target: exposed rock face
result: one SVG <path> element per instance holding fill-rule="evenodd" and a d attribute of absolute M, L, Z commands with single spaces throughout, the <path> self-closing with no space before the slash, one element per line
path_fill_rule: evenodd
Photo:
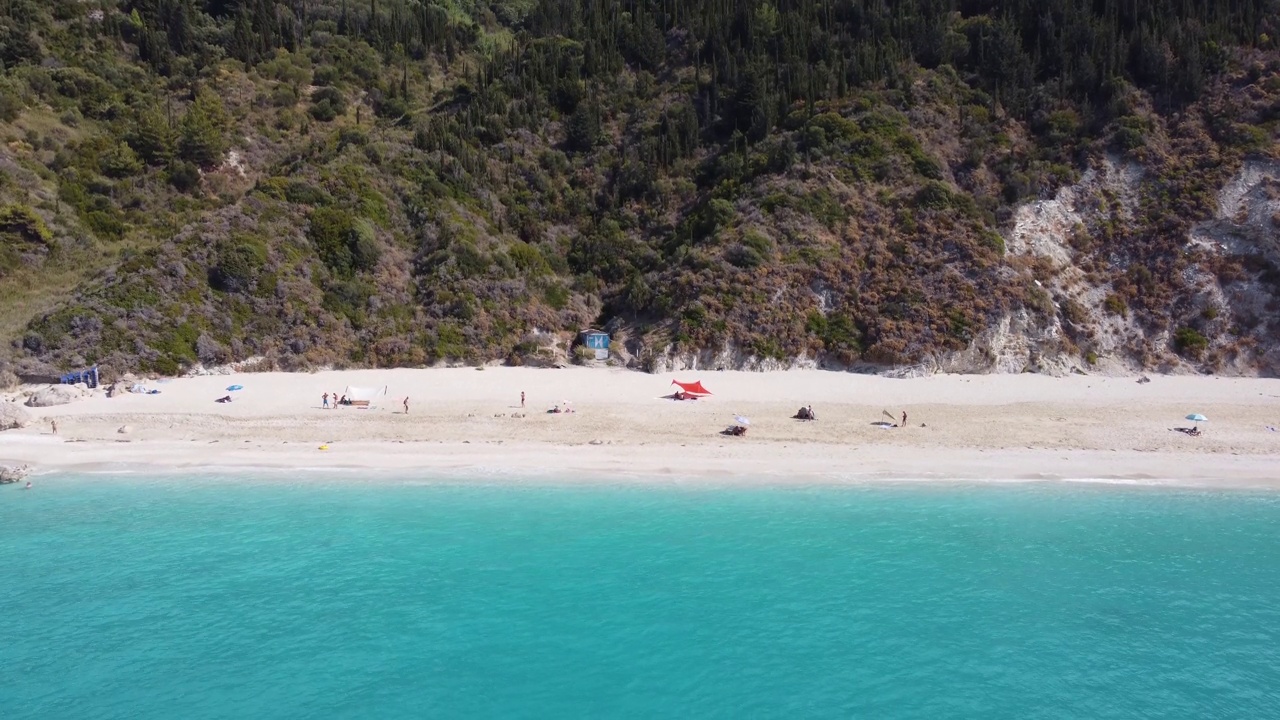
<path fill-rule="evenodd" d="M 14 429 L 19 429 L 27 426 L 31 421 L 31 417 L 29 413 L 19 405 L 9 402 L 0 402 L 0 431 Z"/>
<path fill-rule="evenodd" d="M 1275 321 L 1276 290 L 1254 269 L 1228 284 L 1214 268 L 1226 262 L 1243 262 L 1246 269 L 1280 261 L 1280 161 L 1251 159 L 1219 192 L 1217 216 L 1190 229 L 1185 250 L 1195 263 L 1185 272 L 1187 309 L 1166 328 L 1141 327 L 1128 313 L 1107 308 L 1113 285 L 1081 268 L 1072 235 L 1089 234 L 1102 222 L 1128 223 L 1137 211 L 1144 178 L 1139 166 L 1112 156 L 1085 173 L 1077 184 L 1061 188 L 1054 197 L 1018 207 L 1006 239 L 1009 256 L 1036 262 L 1046 269 L 1042 303 L 1017 312 L 979 335 L 969 349 L 940 360 L 937 369 L 950 372 L 1037 372 L 1059 375 L 1076 371 L 1131 372 L 1152 368 L 1165 372 L 1192 371 L 1196 365 L 1174 352 L 1173 332 L 1179 325 L 1198 324 L 1208 338 L 1207 355 L 1221 350 L 1222 360 L 1213 366 L 1217 372 L 1249 374 L 1280 372 L 1280 322 Z"/>
<path fill-rule="evenodd" d="M 55 385 L 37 391 L 28 398 L 25 404 L 29 407 L 48 407 L 68 404 L 81 398 L 85 392 L 81 389 L 71 386 Z"/>

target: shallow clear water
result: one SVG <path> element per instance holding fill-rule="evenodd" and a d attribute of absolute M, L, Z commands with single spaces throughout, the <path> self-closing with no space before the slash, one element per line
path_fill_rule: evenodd
<path fill-rule="evenodd" d="M 311 480 L 102 477 L 43 478 L 33 491 L 0 488 L 0 718 L 155 718 L 480 717 L 1266 718 L 1280 715 L 1280 495 L 1069 486 L 887 486 L 812 489 L 740 487 L 481 485 Z"/>

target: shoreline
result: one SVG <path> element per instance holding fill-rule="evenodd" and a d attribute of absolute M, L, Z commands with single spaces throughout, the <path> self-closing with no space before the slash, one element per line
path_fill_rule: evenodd
<path fill-rule="evenodd" d="M 73 475 L 190 476 L 275 476 L 303 473 L 309 478 L 442 482 L 495 481 L 505 484 L 608 484 L 639 485 L 688 484 L 741 487 L 773 487 L 964 484 L 1084 484 L 1170 488 L 1280 490 L 1274 467 L 1280 467 L 1280 455 L 1212 457 L 1142 452 L 1022 450 L 951 450 L 942 466 L 932 457 L 910 461 L 864 449 L 855 466 L 843 468 L 777 453 L 779 448 L 766 448 L 774 461 L 790 463 L 786 468 L 765 465 L 755 452 L 676 466 L 642 461 L 635 456 L 636 448 L 591 446 L 592 455 L 567 462 L 555 457 L 567 451 L 582 453 L 586 447 L 526 444 L 505 446 L 431 443 L 363 443 L 333 446 L 322 456 L 313 448 L 233 449 L 214 463 L 172 444 L 157 443 L 141 452 L 129 442 L 107 447 L 94 443 L 77 443 L 85 452 L 72 451 L 53 462 L 18 457 L 0 442 L 0 463 L 33 463 L 33 478 Z M 804 450 L 844 455 L 851 460 L 849 447 L 811 447 Z M 645 452 L 670 453 L 679 446 L 647 448 Z"/>
<path fill-rule="evenodd" d="M 742 484 L 854 484 L 872 482 L 1065 482 L 1280 489 L 1280 431 L 1280 380 L 1155 375 L 1150 383 L 1103 376 L 939 376 L 899 379 L 804 370 L 769 373 L 714 371 L 654 375 L 610 369 L 452 368 L 245 374 L 178 379 L 151 385 L 160 395 L 93 396 L 73 404 L 29 410 L 36 420 L 29 428 L 0 432 L 0 463 L 29 463 L 39 475 L 111 468 L 133 471 L 242 473 L 256 469 L 431 476 L 551 477 L 569 482 L 623 479 Z M 321 393 L 344 393 L 347 385 L 388 387 L 384 404 L 369 410 L 320 408 Z M 715 395 L 696 401 L 666 400 L 672 379 L 703 382 Z M 1200 438 L 1172 431 L 1192 411 L 1210 417 Z M 738 414 L 752 418 L 747 437 L 725 437 L 720 433 Z M 812 405 L 819 420 L 805 423 L 790 417 L 804 405 Z M 231 403 L 214 403 L 232 384 L 244 386 Z M 569 400 L 576 412 L 550 415 L 544 409 Z M 902 411 L 910 414 L 906 427 L 886 427 L 890 414 L 898 425 Z M 410 415 L 401 410 L 404 397 L 410 399 Z"/>

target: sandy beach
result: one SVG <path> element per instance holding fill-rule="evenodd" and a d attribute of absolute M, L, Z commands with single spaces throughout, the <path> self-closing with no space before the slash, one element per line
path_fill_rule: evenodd
<path fill-rule="evenodd" d="M 222 375 L 149 383 L 159 394 L 98 395 L 67 405 L 30 410 L 39 419 L 28 428 L 0 433 L 0 463 L 31 463 L 39 472 L 170 469 L 195 470 L 248 469 L 415 471 L 466 478 L 489 474 L 569 480 L 652 479 L 781 482 L 845 482 L 867 480 L 999 480 L 1077 479 L 1149 484 L 1280 488 L 1280 429 L 1280 380 L 1155 375 L 1148 384 L 1125 377 L 1016 375 L 950 376 L 904 379 L 815 371 L 760 373 L 720 371 L 651 375 L 621 370 L 486 367 Z M 388 386 L 388 395 L 373 409 L 321 409 L 324 392 L 343 394 L 347 386 Z M 701 381 L 714 395 L 685 403 L 668 399 L 671 380 Z M 1189 426 L 1187 413 L 1207 415 L 1201 438 L 1170 430 Z M 720 435 L 737 414 L 752 421 L 746 437 Z M 812 423 L 790 419 L 801 405 L 812 405 L 818 419 Z M 550 415 L 547 410 L 568 400 L 576 412 Z M 906 427 L 885 427 L 887 410 L 897 423 L 908 412 Z M 60 433 L 51 435 L 49 420 L 57 420 Z M 231 393 L 234 403 L 214 402 Z"/>

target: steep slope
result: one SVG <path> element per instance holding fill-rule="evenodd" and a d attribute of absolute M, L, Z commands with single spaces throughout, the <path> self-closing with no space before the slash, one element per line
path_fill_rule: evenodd
<path fill-rule="evenodd" d="M 1277 2 L 1257 0 L 1173 11 L 1147 0 L 1097 15 L 1091 3 L 908 2 L 893 5 L 807 0 L 756 3 L 553 0 L 485 4 L 443 0 L 369 3 L 157 0 L 41 5 L 8 0 L 0 95 L 0 327 L 13 360 L 26 369 L 92 364 L 160 372 L 260 355 L 285 368 L 353 364 L 392 366 L 454 360 L 535 361 L 583 327 L 607 324 L 634 365 L 651 369 L 677 364 L 1066 372 L 1097 366 L 1275 373 L 1278 361 L 1275 184 L 1280 103 Z"/>

